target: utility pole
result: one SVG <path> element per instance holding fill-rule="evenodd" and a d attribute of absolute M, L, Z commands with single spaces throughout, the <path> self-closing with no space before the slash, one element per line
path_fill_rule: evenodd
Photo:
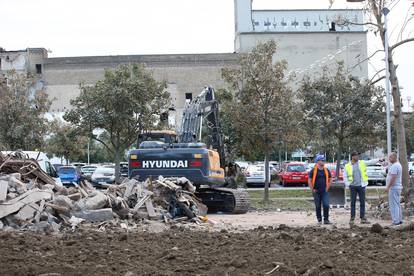
<path fill-rule="evenodd" d="M 387 16 L 390 11 L 388 8 L 383 8 L 382 13 L 384 16 L 384 34 L 385 62 L 385 69 L 386 75 L 385 79 L 386 91 L 386 121 L 387 127 L 386 125 L 387 131 L 387 155 L 391 154 L 392 149 L 391 130 L 391 124 L 390 107 L 391 95 L 390 97 L 391 90 L 390 83 L 389 60 L 389 56 L 388 33 L 388 23 Z"/>
<path fill-rule="evenodd" d="M 90 165 L 90 139 L 88 140 L 87 149 L 87 155 L 88 165 Z"/>

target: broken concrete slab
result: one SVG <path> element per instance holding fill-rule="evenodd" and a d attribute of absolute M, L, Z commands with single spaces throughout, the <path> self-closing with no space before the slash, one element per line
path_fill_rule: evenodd
<path fill-rule="evenodd" d="M 19 195 L 18 194 L 14 192 L 10 192 L 7 194 L 7 198 L 5 199 L 10 200 L 15 198 Z"/>
<path fill-rule="evenodd" d="M 51 233 L 53 230 L 52 226 L 46 221 L 40 221 L 40 222 L 29 226 L 28 229 L 29 230 L 38 233 Z"/>
<path fill-rule="evenodd" d="M 87 198 L 86 199 L 85 204 L 85 208 L 88 210 L 94 210 L 106 207 L 107 203 L 108 205 L 108 200 L 106 195 L 101 192 L 99 192 L 97 191 L 95 196 Z"/>
<path fill-rule="evenodd" d="M 24 183 L 19 179 L 13 176 L 13 175 L 11 176 L 10 176 L 8 180 L 9 186 L 15 188 L 18 193 L 21 194 L 27 191 L 27 187 L 25 183 Z M 19 173 L 18 175 L 20 175 Z"/>
<path fill-rule="evenodd" d="M 70 210 L 73 209 L 73 205 L 72 200 L 68 197 L 64 195 L 59 195 L 55 197 L 53 201 L 53 204 L 64 207 Z"/>
<path fill-rule="evenodd" d="M 7 197 L 7 193 L 9 184 L 9 182 L 4 180 L 0 180 L 0 202 L 3 201 L 5 201 Z"/>
<path fill-rule="evenodd" d="M 26 192 L 26 193 L 6 202 L 1 203 L 0 206 L 0 218 L 2 218 L 18 211 L 26 205 L 31 203 L 38 202 L 44 199 L 45 200 L 50 200 L 52 197 L 52 193 L 49 191 L 42 191 L 38 189 L 35 189 L 31 190 Z"/>
<path fill-rule="evenodd" d="M 23 221 L 29 220 L 34 218 L 35 214 L 38 210 L 39 206 L 38 205 L 33 203 L 34 204 L 29 204 L 23 207 L 15 216 L 16 219 Z"/>
<path fill-rule="evenodd" d="M 42 188 L 44 190 L 53 190 L 54 186 L 50 184 L 45 184 L 47 185 L 43 185 Z"/>
<path fill-rule="evenodd" d="M 66 207 L 54 204 L 48 202 L 48 203 L 44 204 L 49 207 L 50 207 L 56 211 L 56 212 L 60 214 L 69 215 L 70 213 L 70 209 Z"/>
<path fill-rule="evenodd" d="M 109 220 L 113 219 L 113 212 L 111 208 L 104 208 L 106 209 L 92 210 L 86 210 L 78 212 L 73 212 L 72 215 L 77 218 L 81 218 L 91 222 L 100 222 Z"/>
<path fill-rule="evenodd" d="M 161 233 L 167 230 L 168 230 L 168 226 L 161 222 L 155 221 L 146 221 L 147 227 L 145 227 L 148 232 L 153 233 Z"/>

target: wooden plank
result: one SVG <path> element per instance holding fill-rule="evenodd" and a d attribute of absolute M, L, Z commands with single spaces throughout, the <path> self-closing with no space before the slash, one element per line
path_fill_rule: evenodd
<path fill-rule="evenodd" d="M 8 181 L 2 180 L 0 180 L 0 201 L 5 201 L 7 196 L 8 184 L 9 186 Z"/>
<path fill-rule="evenodd" d="M 133 210 L 135 212 L 137 212 L 139 209 L 145 202 L 146 201 L 150 198 L 150 195 L 146 194 L 148 195 L 146 195 L 139 201 L 138 201 Z"/>
<path fill-rule="evenodd" d="M 124 193 L 123 198 L 126 199 L 132 194 L 136 184 L 136 182 L 132 180 L 126 183 L 126 188 Z"/>
<path fill-rule="evenodd" d="M 145 203 L 149 217 L 155 217 L 156 215 L 156 213 L 153 206 L 152 201 L 151 199 L 147 200 L 146 199 Z"/>
<path fill-rule="evenodd" d="M 42 200 L 40 204 L 35 217 L 36 223 L 39 223 L 41 214 L 43 212 L 45 205 L 45 200 Z"/>

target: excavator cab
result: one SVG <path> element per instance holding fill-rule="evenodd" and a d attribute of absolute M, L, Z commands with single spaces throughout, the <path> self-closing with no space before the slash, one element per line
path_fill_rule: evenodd
<path fill-rule="evenodd" d="M 167 144 L 170 144 L 177 143 L 178 136 L 176 132 L 172 130 L 162 130 L 158 131 L 151 131 L 140 134 L 139 134 L 137 142 L 137 148 L 140 148 L 142 143 L 145 142 L 159 142 Z"/>

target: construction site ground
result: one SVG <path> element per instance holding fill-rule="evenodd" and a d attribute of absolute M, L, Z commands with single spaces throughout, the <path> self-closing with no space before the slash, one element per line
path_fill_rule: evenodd
<path fill-rule="evenodd" d="M 403 231 L 386 227 L 390 222 L 386 220 L 377 220 L 370 217 L 371 222 L 378 222 L 385 228 L 372 230 L 372 225 L 360 226 L 350 229 L 348 224 L 349 214 L 345 209 L 334 209 L 331 213 L 332 221 L 336 224 L 329 226 L 316 226 L 313 212 L 275 211 L 255 211 L 242 215 L 210 214 L 207 227 L 192 229 L 176 225 L 163 231 L 138 230 L 120 229 L 100 231 L 83 226 L 73 232 L 67 231 L 49 235 L 15 231 L 0 231 L 0 254 L 1 258 L 0 275 L 195 275 L 414 275 L 414 229 Z"/>

